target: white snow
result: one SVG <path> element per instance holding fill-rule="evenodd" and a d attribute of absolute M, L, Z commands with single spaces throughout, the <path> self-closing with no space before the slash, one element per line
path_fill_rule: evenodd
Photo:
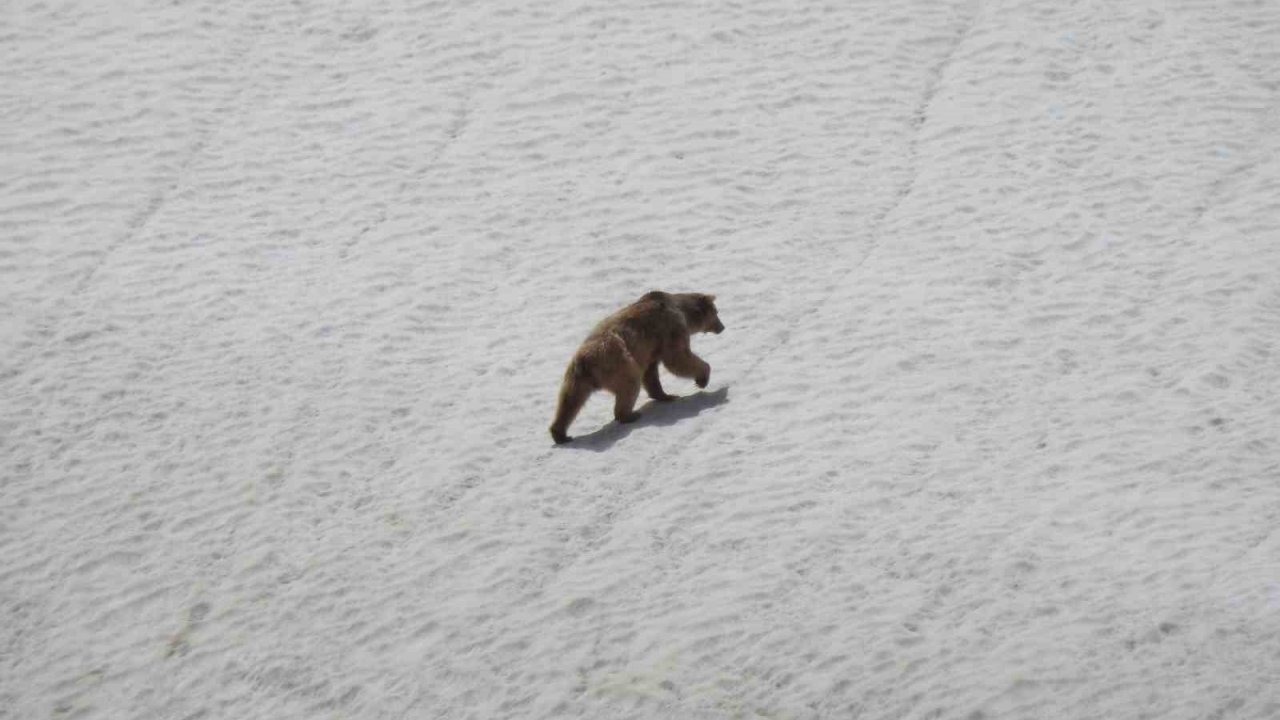
<path fill-rule="evenodd" d="M 13 1 L 0 14 L 0 718 L 1280 718 L 1280 3 L 1195 1 L 875 2 L 241 2 L 126 0 L 107 3 Z M 667 375 L 667 389 L 686 396 L 626 428 L 612 424 L 608 396 L 594 398 L 558 449 L 547 435 L 560 376 L 575 346 L 599 318 L 653 288 L 716 293 L 727 332 L 693 343 L 714 369 L 706 393 Z"/>

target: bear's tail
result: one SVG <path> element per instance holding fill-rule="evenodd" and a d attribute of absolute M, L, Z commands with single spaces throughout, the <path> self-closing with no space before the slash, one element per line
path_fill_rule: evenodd
<path fill-rule="evenodd" d="M 560 390 L 556 414 L 550 429 L 553 440 L 558 444 L 569 442 L 572 438 L 567 435 L 567 430 L 595 388 L 595 383 L 588 369 L 579 357 L 575 356 L 566 369 Z"/>

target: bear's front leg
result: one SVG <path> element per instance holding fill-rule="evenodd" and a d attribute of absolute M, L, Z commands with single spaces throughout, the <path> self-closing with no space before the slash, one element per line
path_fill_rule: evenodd
<path fill-rule="evenodd" d="M 697 387 L 701 389 L 706 388 L 709 382 L 710 370 L 710 366 L 704 362 L 704 367 L 702 371 L 694 380 Z"/>
<path fill-rule="evenodd" d="M 645 372 L 643 379 L 643 385 L 648 395 L 653 399 L 657 401 L 670 401 L 676 399 L 676 396 L 666 393 L 661 384 L 659 377 L 659 368 L 658 361 L 654 360 L 649 366 Z"/>
<path fill-rule="evenodd" d="M 704 388 L 709 381 L 710 367 L 706 362 L 692 352 L 688 344 L 687 338 L 682 338 L 665 349 L 663 353 L 662 362 L 667 369 L 677 376 L 694 379 L 699 388 Z"/>

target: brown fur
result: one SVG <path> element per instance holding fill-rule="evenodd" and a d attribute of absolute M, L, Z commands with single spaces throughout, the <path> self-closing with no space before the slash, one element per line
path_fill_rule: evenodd
<path fill-rule="evenodd" d="M 691 351 L 690 334 L 702 332 L 720 333 L 724 330 L 714 303 L 714 296 L 695 293 L 673 294 L 652 290 L 638 300 L 601 321 L 577 350 L 565 372 L 556 413 L 550 432 L 556 444 L 569 442 L 568 428 L 590 395 L 601 388 L 615 395 L 615 418 L 622 423 L 633 422 L 640 415 L 633 409 L 642 386 L 654 400 L 665 401 L 675 399 L 663 391 L 658 374 L 659 362 L 675 375 L 693 379 L 700 389 L 709 383 L 710 366 Z"/>

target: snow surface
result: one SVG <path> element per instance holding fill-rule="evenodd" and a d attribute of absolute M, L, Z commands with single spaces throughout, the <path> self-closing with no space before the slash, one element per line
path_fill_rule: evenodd
<path fill-rule="evenodd" d="M 1279 718 L 1280 706 L 1280 2 L 887 2 L 309 2 L 13 1 L 0 22 L 0 718 Z M 706 393 L 667 376 L 667 389 L 687 396 L 622 429 L 598 395 L 571 429 L 579 441 L 556 449 L 546 434 L 561 373 L 573 349 L 597 319 L 651 289 L 715 292 L 728 332 L 694 341 L 714 370 Z"/>

